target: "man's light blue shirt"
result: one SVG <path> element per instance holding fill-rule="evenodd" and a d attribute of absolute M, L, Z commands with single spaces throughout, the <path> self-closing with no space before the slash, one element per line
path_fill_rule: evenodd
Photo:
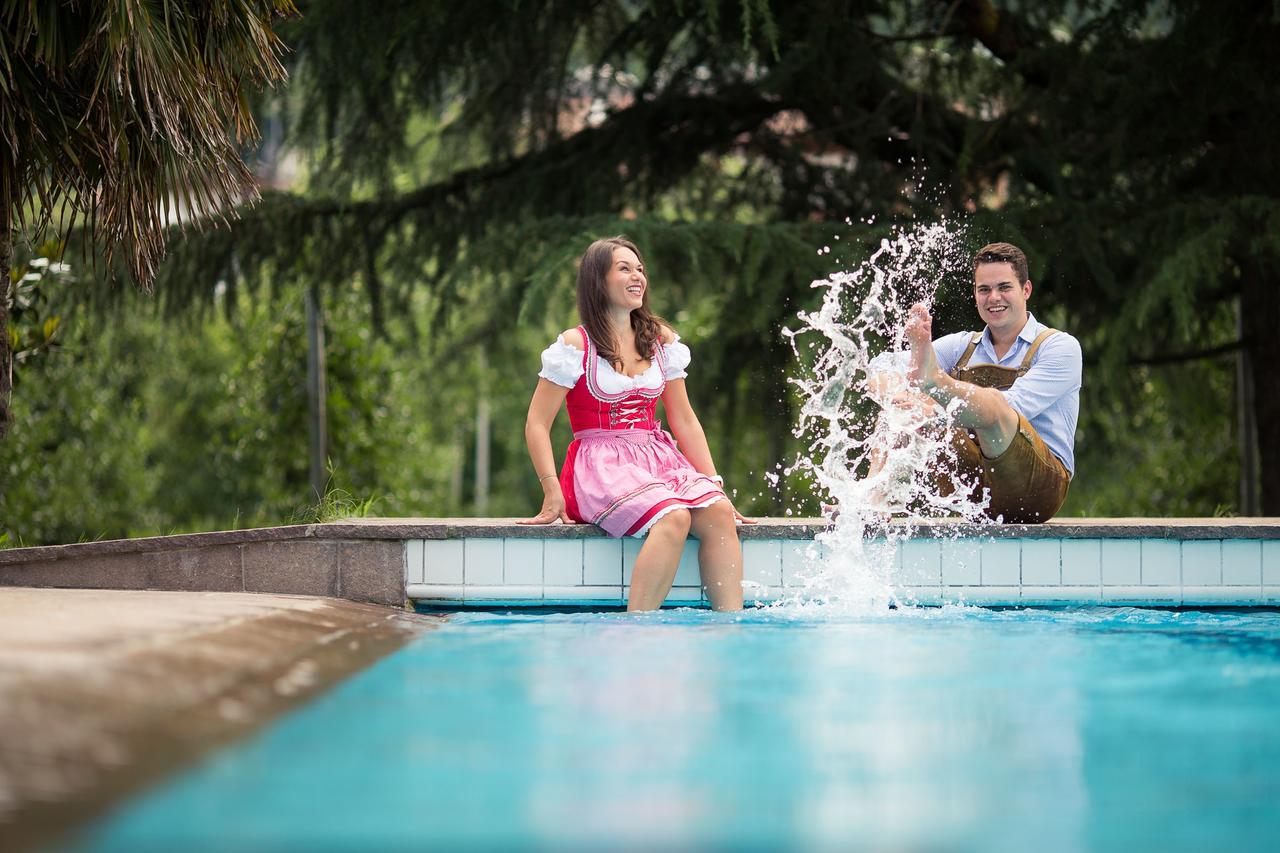
<path fill-rule="evenodd" d="M 1024 416 L 1039 434 L 1051 451 L 1074 476 L 1074 437 L 1077 423 L 1082 372 L 1082 352 L 1077 339 L 1060 331 L 1043 342 L 1026 374 L 1015 381 L 1012 387 L 1001 392 L 1012 408 Z M 1029 314 L 1027 322 L 1004 357 L 997 358 L 989 328 L 984 328 L 980 342 L 968 362 L 968 367 L 986 364 L 1016 368 L 1020 366 L 1033 341 L 1046 327 Z M 933 341 L 940 369 L 950 374 L 969 343 L 973 332 L 960 332 Z M 869 365 L 869 371 L 905 371 L 909 361 L 909 353 L 892 352 L 877 356 Z"/>

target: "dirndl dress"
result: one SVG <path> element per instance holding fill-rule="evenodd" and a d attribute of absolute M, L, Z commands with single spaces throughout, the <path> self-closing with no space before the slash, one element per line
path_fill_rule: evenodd
<path fill-rule="evenodd" d="M 596 524 L 612 537 L 643 537 L 656 521 L 673 510 L 704 508 L 728 497 L 712 478 L 697 471 L 678 449 L 674 439 L 655 418 L 656 405 L 669 380 L 683 378 L 690 359 L 689 348 L 676 338 L 672 343 L 658 346 L 650 369 L 635 377 L 624 376 L 599 356 L 584 327 L 578 327 L 585 343 L 585 352 L 565 343 L 562 336 L 543 352 L 540 377 L 570 389 L 565 401 L 574 435 L 559 477 L 570 518 Z"/>

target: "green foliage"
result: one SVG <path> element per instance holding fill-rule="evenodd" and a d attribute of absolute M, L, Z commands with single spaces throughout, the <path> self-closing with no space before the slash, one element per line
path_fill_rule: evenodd
<path fill-rule="evenodd" d="M 26 370 L 21 394 L 16 397 L 18 420 L 10 439 L 0 444 L 0 529 L 29 544 L 286 522 L 307 502 L 305 347 L 301 292 L 294 292 L 275 305 L 243 305 L 231 323 L 217 315 L 174 325 L 164 321 L 142 300 L 95 321 L 78 316 L 61 351 Z M 367 299 L 357 291 L 331 302 L 328 354 L 332 380 L 343 384 L 329 399 L 333 488 L 354 496 L 384 495 L 378 506 L 397 514 L 422 514 L 426 506 L 448 506 L 452 453 L 448 427 L 437 427 L 419 359 L 372 338 L 367 326 Z"/>
<path fill-rule="evenodd" d="M 640 242 L 651 272 L 655 304 L 695 350 L 690 392 L 722 469 L 748 512 L 814 511 L 818 499 L 799 481 L 770 493 L 760 479 L 793 456 L 794 356 L 780 332 L 814 296 L 808 283 L 867 254 L 894 221 L 966 216 L 974 243 L 1008 238 L 1030 253 L 1036 315 L 1080 337 L 1087 361 L 1071 514 L 1208 513 L 1235 509 L 1234 377 L 1229 353 L 1240 347 L 1265 366 L 1259 336 L 1241 340 L 1234 316 L 1260 314 L 1247 271 L 1273 276 L 1280 253 L 1280 162 L 1269 149 L 1280 130 L 1280 24 L 1265 4 L 1221 5 L 1193 0 L 1065 0 L 1019 5 L 914 0 L 832 0 L 794 5 L 737 0 L 367 3 L 357 16 L 340 0 L 314 0 L 282 30 L 294 84 L 263 108 L 281 110 L 286 150 L 303 157 L 306 177 L 223 227 L 183 238 L 158 274 L 156 312 L 186 325 L 128 316 L 120 325 L 156 339 L 136 380 L 146 418 L 120 425 L 145 452 L 145 511 L 124 526 L 280 522 L 306 500 L 301 289 L 319 283 L 330 315 L 330 410 L 336 490 L 380 497 L 379 512 L 436 515 L 471 511 L 476 403 L 487 398 L 494 425 L 491 514 L 530 514 L 538 504 L 520 432 L 540 348 L 573 322 L 572 263 L 592 238 L 622 231 Z M 973 326 L 967 286 L 951 280 L 940 294 L 939 331 Z M 103 318 L 132 298 L 100 283 L 76 293 Z M 112 339 L 83 328 L 96 372 Z M 1280 397 L 1275 371 L 1258 368 L 1258 400 Z M 1280 449 L 1279 418 L 1262 422 L 1264 455 Z M 839 236 L 840 253 L 816 255 Z M 568 441 L 562 417 L 555 446 Z"/>
<path fill-rule="evenodd" d="M 14 397 L 15 426 L 0 447 L 0 533 L 7 534 L 15 544 L 33 545 L 75 542 L 84 539 L 110 538 L 148 528 L 158 520 L 153 514 L 154 491 L 147 477 L 148 464 L 142 438 L 147 410 L 140 392 L 144 371 L 137 357 L 159 336 L 153 331 L 115 328 L 90 337 L 70 334 L 62 349 L 27 365 L 22 374 L 21 392 Z"/>
<path fill-rule="evenodd" d="M 75 282 L 69 265 L 61 262 L 64 247 L 54 240 L 40 247 L 34 256 L 10 268 L 7 295 L 8 328 L 0 331 L 8 336 L 9 351 L 16 366 L 15 373 L 19 373 L 24 363 L 55 352 L 59 347 L 59 333 L 62 317 L 50 307 L 58 298 L 56 292 Z M 0 291 L 0 299 L 6 298 L 6 294 Z"/>
<path fill-rule="evenodd" d="M 1081 516 L 1187 517 L 1233 513 L 1238 509 L 1237 449 L 1234 418 L 1223 416 L 1234 406 L 1234 375 L 1232 359 L 1169 368 L 1143 368 L 1113 378 L 1108 386 L 1095 385 L 1082 396 L 1082 410 L 1086 415 L 1077 434 L 1077 477 L 1073 482 L 1063 514 Z"/>

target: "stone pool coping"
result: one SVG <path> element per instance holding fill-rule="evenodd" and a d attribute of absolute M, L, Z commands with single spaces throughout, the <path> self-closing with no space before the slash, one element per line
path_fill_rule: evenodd
<path fill-rule="evenodd" d="M 364 518 L 322 523 L 94 541 L 60 545 L 0 549 L 0 566 L 78 557 L 144 553 L 221 545 L 237 545 L 305 540 L 348 541 L 472 538 L 603 539 L 608 535 L 592 524 L 525 525 L 512 518 Z M 1056 519 L 1041 525 L 983 525 L 947 520 L 896 519 L 892 523 L 918 537 L 943 537 L 972 536 L 999 539 L 1139 538 L 1189 540 L 1228 539 L 1280 539 L 1280 517 L 1226 518 L 1114 518 Z M 755 539 L 809 539 L 832 525 L 823 518 L 769 518 L 738 528 L 743 541 Z"/>
<path fill-rule="evenodd" d="M 218 746 L 237 739 L 441 623 L 441 618 L 328 598 L 232 593 L 0 588 L 0 836 L 9 850 L 43 849 L 110 806 Z"/>
<path fill-rule="evenodd" d="M 421 583 L 432 582 L 431 572 L 414 574 L 422 545 L 447 539 L 473 543 L 518 540 L 534 543 L 600 542 L 600 547 L 611 540 L 592 525 L 523 525 L 510 518 L 367 518 L 312 524 L 111 540 L 0 550 L 0 586 L 251 592 L 313 595 L 395 606 L 422 597 Z M 1044 525 L 976 525 L 954 521 L 895 520 L 909 541 L 933 540 L 981 542 L 1159 540 L 1183 543 L 1247 540 L 1267 542 L 1268 556 L 1280 536 L 1280 518 L 1094 518 L 1054 520 Z M 800 543 L 830 526 L 824 518 L 763 518 L 756 524 L 739 527 L 743 543 Z M 443 586 L 495 587 L 487 595 L 495 598 L 517 592 L 505 566 L 496 567 L 500 579 L 478 583 L 458 572 L 456 581 L 433 580 L 443 600 L 463 600 L 457 589 L 446 593 Z M 1258 584 L 1263 588 L 1274 584 L 1268 573 Z M 1270 600 L 1270 593 L 1261 588 L 1256 599 Z M 591 586 L 586 577 L 570 586 Z M 626 584 L 625 575 L 607 585 Z M 529 580 L 530 585 L 550 582 Z"/>

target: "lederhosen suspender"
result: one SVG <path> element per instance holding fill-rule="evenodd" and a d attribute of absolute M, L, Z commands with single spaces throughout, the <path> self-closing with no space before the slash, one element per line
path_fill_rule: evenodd
<path fill-rule="evenodd" d="M 949 373 L 952 378 L 980 386 L 1005 390 L 1011 387 L 1016 380 L 1028 372 L 1039 349 L 1045 340 L 1058 332 L 1054 329 L 1044 328 L 1034 340 L 1019 367 L 1006 367 L 990 364 L 981 364 L 969 368 L 968 363 L 982 338 L 982 332 L 973 334 L 967 347 L 953 369 Z"/>

